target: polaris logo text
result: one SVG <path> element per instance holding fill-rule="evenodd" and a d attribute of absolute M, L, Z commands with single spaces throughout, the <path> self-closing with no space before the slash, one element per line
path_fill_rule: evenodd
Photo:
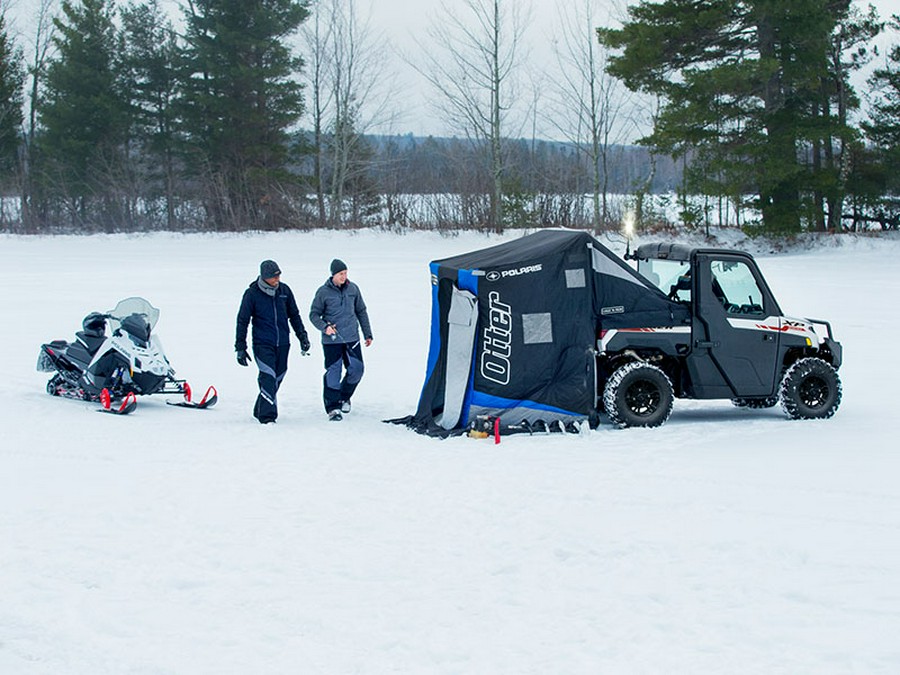
<path fill-rule="evenodd" d="M 488 320 L 483 335 L 483 345 L 480 364 L 481 373 L 484 378 L 501 385 L 509 384 L 510 372 L 511 338 L 512 322 L 511 307 L 500 300 L 500 294 L 493 290 L 488 297 Z"/>
<path fill-rule="evenodd" d="M 499 271 L 491 271 L 486 274 L 486 279 L 492 282 L 500 280 L 502 278 L 513 277 L 542 271 L 541 263 L 514 269 Z"/>

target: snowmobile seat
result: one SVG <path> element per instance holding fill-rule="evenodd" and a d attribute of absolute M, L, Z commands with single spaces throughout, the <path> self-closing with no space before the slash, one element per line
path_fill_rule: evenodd
<path fill-rule="evenodd" d="M 82 324 L 83 330 L 76 332 L 76 337 L 85 347 L 89 353 L 93 356 L 104 342 L 106 337 L 105 333 L 106 327 L 106 316 L 97 312 L 92 312 L 83 318 Z"/>
<path fill-rule="evenodd" d="M 90 355 L 94 355 L 106 340 L 106 336 L 102 332 L 99 336 L 90 334 L 86 331 L 78 331 L 76 334 L 77 339 L 86 348 Z"/>
<path fill-rule="evenodd" d="M 93 358 L 92 355 L 84 345 L 76 341 L 69 345 L 64 355 L 70 360 L 82 366 L 82 368 L 87 366 Z"/>

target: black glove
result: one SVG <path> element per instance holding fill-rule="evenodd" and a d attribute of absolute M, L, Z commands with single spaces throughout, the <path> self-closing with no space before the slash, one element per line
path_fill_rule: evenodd
<path fill-rule="evenodd" d="M 245 348 L 241 350 L 237 350 L 236 355 L 237 362 L 242 366 L 248 366 L 252 360 L 249 354 Z"/>
<path fill-rule="evenodd" d="M 310 341 L 306 333 L 302 335 L 298 335 L 299 341 L 300 339 L 301 353 L 303 356 L 308 355 L 311 345 Z"/>

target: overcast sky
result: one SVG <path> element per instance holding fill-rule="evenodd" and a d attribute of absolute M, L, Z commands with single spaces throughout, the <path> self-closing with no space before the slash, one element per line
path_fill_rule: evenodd
<path fill-rule="evenodd" d="M 393 84 L 387 92 L 391 115 L 381 114 L 370 130 L 385 133 L 414 133 L 418 135 L 451 135 L 455 132 L 435 108 L 431 89 L 413 65 L 423 66 L 422 49 L 428 47 L 427 31 L 443 14 L 442 4 L 465 16 L 469 15 L 465 0 L 357 0 L 360 16 L 369 16 L 371 32 L 382 36 L 391 47 L 379 61 L 379 75 L 393 74 Z M 560 139 L 562 135 L 545 120 L 545 114 L 560 103 L 553 96 L 555 58 L 552 39 L 560 35 L 560 12 L 580 5 L 586 0 L 516 0 L 516 6 L 528 8 L 529 21 L 519 50 L 520 74 L 515 114 L 511 114 L 508 134 L 529 136 L 533 125 L 539 137 Z M 16 29 L 23 35 L 20 42 L 28 50 L 28 38 L 40 0 L 0 0 L 0 5 L 7 4 Z M 611 25 L 624 15 L 625 0 L 594 0 L 596 25 Z M 892 11 L 897 12 L 897 0 L 875 0 L 875 4 L 884 18 Z M 544 115 L 529 115 L 534 89 L 542 95 L 537 107 Z M 173 18 L 180 16 L 179 0 L 163 0 L 164 5 L 172 8 Z M 896 40 L 896 36 L 882 36 L 882 45 Z"/>
<path fill-rule="evenodd" d="M 586 0 L 518 0 L 520 5 L 528 7 L 529 21 L 520 53 L 521 61 L 528 73 L 525 78 L 532 82 L 537 82 L 544 99 L 539 105 L 546 109 L 552 104 L 545 99 L 552 96 L 552 80 L 556 59 L 553 43 L 561 34 L 561 13 L 576 6 L 583 6 Z M 462 13 L 467 11 L 465 0 L 360 0 L 360 7 L 377 8 L 372 14 L 372 25 L 383 32 L 398 49 L 406 54 L 407 60 L 415 62 L 417 49 L 413 35 L 424 35 L 427 30 L 442 13 L 442 7 L 457 9 Z M 397 59 L 401 82 L 411 91 L 401 91 L 401 98 L 405 103 L 401 115 L 395 125 L 396 131 L 423 134 L 451 133 L 429 102 L 432 95 L 427 84 L 405 60 Z M 593 0 L 594 14 L 597 26 L 618 26 L 627 15 L 627 5 L 636 3 L 631 0 Z M 882 18 L 888 18 L 892 12 L 900 14 L 900 6 L 896 0 L 873 0 L 871 4 L 875 6 Z M 897 34 L 883 34 L 878 41 L 883 53 L 886 46 L 897 41 Z M 554 137 L 554 130 L 538 120 L 539 136 Z M 867 7 L 870 3 L 855 0 L 857 7 Z"/>
<path fill-rule="evenodd" d="M 400 54 L 395 61 L 404 108 L 400 109 L 395 126 L 400 133 L 410 131 L 417 134 L 453 134 L 455 130 L 445 125 L 439 110 L 435 109 L 433 93 L 424 78 L 416 73 L 415 66 L 423 67 L 420 44 L 428 46 L 428 28 L 439 25 L 446 8 L 458 11 L 461 18 L 472 14 L 463 0 L 376 0 L 372 3 L 362 0 L 361 7 L 376 7 L 371 15 L 373 27 L 383 32 Z M 523 133 L 534 121 L 542 131 L 539 135 L 545 137 L 553 136 L 554 132 L 539 118 L 528 118 L 527 109 L 531 107 L 531 89 L 536 88 L 546 96 L 550 88 L 544 81 L 544 72 L 556 62 L 552 43 L 554 36 L 559 36 L 559 15 L 561 5 L 571 7 L 585 0 L 516 0 L 525 26 L 518 57 L 520 74 L 517 90 L 521 96 L 519 118 L 511 121 L 512 126 Z M 608 15 L 622 16 L 623 0 L 594 0 L 597 14 L 605 19 Z"/>

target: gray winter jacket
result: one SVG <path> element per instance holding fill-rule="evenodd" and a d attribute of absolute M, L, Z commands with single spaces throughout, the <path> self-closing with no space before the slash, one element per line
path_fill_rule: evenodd
<path fill-rule="evenodd" d="M 348 280 L 340 288 L 329 278 L 317 291 L 311 305 L 309 319 L 322 334 L 322 343 L 353 343 L 359 341 L 358 327 L 361 327 L 364 338 L 369 339 L 373 337 L 365 303 L 358 286 Z M 334 340 L 324 332 L 328 324 L 336 327 L 337 335 Z"/>

